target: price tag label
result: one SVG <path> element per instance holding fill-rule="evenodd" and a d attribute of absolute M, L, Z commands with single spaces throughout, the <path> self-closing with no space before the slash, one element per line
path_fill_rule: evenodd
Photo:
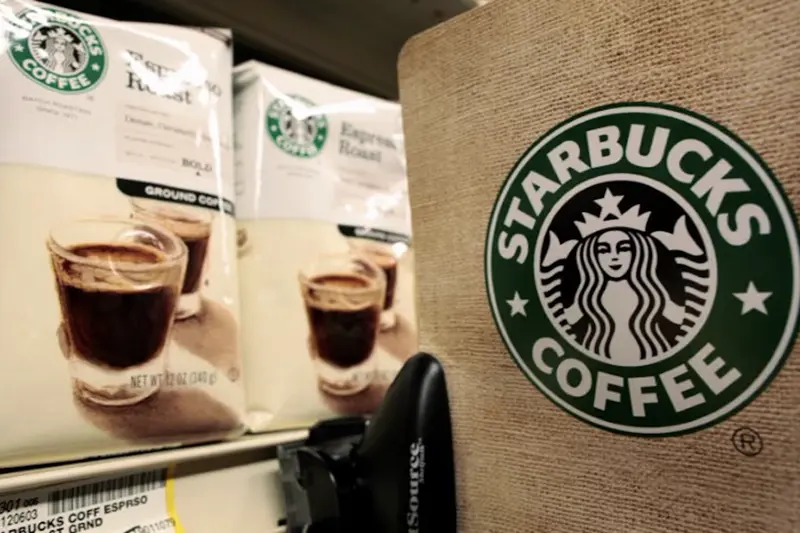
<path fill-rule="evenodd" d="M 173 499 L 172 480 L 167 469 L 140 472 L 120 477 L 106 478 L 87 483 L 75 483 L 16 494 L 0 495 L 0 533 L 75 533 L 82 532 L 105 533 L 184 533 L 175 512 Z"/>

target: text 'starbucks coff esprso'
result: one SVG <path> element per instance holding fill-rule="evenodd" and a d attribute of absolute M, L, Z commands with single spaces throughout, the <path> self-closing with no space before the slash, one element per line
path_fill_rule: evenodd
<path fill-rule="evenodd" d="M 227 436 L 241 431 L 244 396 L 238 350 L 238 291 L 233 194 L 231 55 L 229 36 L 170 26 L 116 22 L 37 3 L 8 1 L 2 13 L 3 49 L 0 66 L 3 91 L 0 100 L 0 224 L 3 228 L 3 268 L 0 274 L 0 385 L 5 399 L 0 410 L 5 429 L 0 440 L 0 466 L 68 459 Z"/>
<path fill-rule="evenodd" d="M 635 532 L 794 533 L 798 523 L 800 371 L 796 342 L 800 301 L 800 255 L 797 224 L 798 180 L 800 12 L 795 2 L 569 2 L 510 0 L 490 4 L 410 42 L 400 60 L 400 73 L 417 262 L 421 349 L 440 355 L 447 366 L 457 454 L 461 531 Z"/>
<path fill-rule="evenodd" d="M 237 194 L 243 322 L 243 348 L 247 369 L 249 425 L 254 431 L 299 426 L 332 416 L 370 413 L 376 408 L 401 364 L 417 349 L 413 286 L 413 267 L 400 106 L 265 65 L 250 62 L 237 67 L 235 75 L 236 101 Z"/>

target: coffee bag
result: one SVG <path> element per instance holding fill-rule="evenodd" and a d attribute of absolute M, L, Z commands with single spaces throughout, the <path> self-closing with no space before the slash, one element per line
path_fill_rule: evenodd
<path fill-rule="evenodd" d="M 0 273 L 0 390 L 4 390 L 0 414 L 4 427 L 0 441 L 0 466 L 78 458 L 226 436 L 241 432 L 244 397 L 238 351 L 238 289 L 233 201 L 231 49 L 226 31 L 215 37 L 194 29 L 111 21 L 34 2 L 5 2 L 0 13 L 5 43 L 0 69 L 3 91 L 0 101 L 0 188 L 3 269 Z"/>
<path fill-rule="evenodd" d="M 237 67 L 235 74 L 236 101 L 237 193 L 243 321 L 243 347 L 247 372 L 249 424 L 254 431 L 303 425 L 334 415 L 370 413 L 378 404 L 397 370 L 416 348 L 412 258 L 400 106 L 255 62 Z"/>
<path fill-rule="evenodd" d="M 399 66 L 417 262 L 421 349 L 438 354 L 447 366 L 457 454 L 460 531 L 601 532 L 793 532 L 799 522 L 800 362 L 796 340 L 800 267 L 796 215 L 800 194 L 797 142 L 800 138 L 800 5 L 790 1 L 694 2 L 499 0 L 414 38 L 403 51 Z"/>

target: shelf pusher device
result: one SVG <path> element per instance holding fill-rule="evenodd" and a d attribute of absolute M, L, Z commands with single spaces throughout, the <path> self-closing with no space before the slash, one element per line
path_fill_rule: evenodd
<path fill-rule="evenodd" d="M 371 419 L 349 418 L 326 421 L 314 426 L 306 441 L 279 446 L 278 453 L 287 515 L 285 523 L 287 533 L 456 533 L 455 481 L 451 422 L 444 369 L 436 358 L 427 354 L 418 354 L 408 360 L 391 385 L 381 406 Z"/>

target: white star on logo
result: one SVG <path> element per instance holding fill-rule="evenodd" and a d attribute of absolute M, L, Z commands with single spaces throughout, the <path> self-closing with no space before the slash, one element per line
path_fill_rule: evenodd
<path fill-rule="evenodd" d="M 619 204 L 623 197 L 621 196 L 616 196 L 611 193 L 610 189 L 606 188 L 603 198 L 596 200 L 594 202 L 602 208 L 601 213 L 599 217 L 601 220 L 606 218 L 609 214 L 618 217 L 622 216 L 621 215 Z"/>
<path fill-rule="evenodd" d="M 511 315 L 512 317 L 518 314 L 520 314 L 527 317 L 525 307 L 529 301 L 521 298 L 519 294 L 515 290 L 514 298 L 510 300 L 506 300 L 511 308 Z"/>
<path fill-rule="evenodd" d="M 91 67 L 94 71 L 98 71 L 100 70 L 100 66 L 97 64 L 95 63 L 91 65 Z"/>
<path fill-rule="evenodd" d="M 273 131 L 277 131 L 277 127 L 273 125 L 270 129 Z"/>
<path fill-rule="evenodd" d="M 20 44 L 16 44 L 14 47 L 15 52 L 22 52 L 24 49 L 24 47 Z"/>
<path fill-rule="evenodd" d="M 754 283 L 751 281 L 748 285 L 746 291 L 742 293 L 734 293 L 733 295 L 742 302 L 742 309 L 741 314 L 744 315 L 752 310 L 756 310 L 766 315 L 768 314 L 765 304 L 765 301 L 771 296 L 772 292 L 764 292 L 758 291 Z"/>

